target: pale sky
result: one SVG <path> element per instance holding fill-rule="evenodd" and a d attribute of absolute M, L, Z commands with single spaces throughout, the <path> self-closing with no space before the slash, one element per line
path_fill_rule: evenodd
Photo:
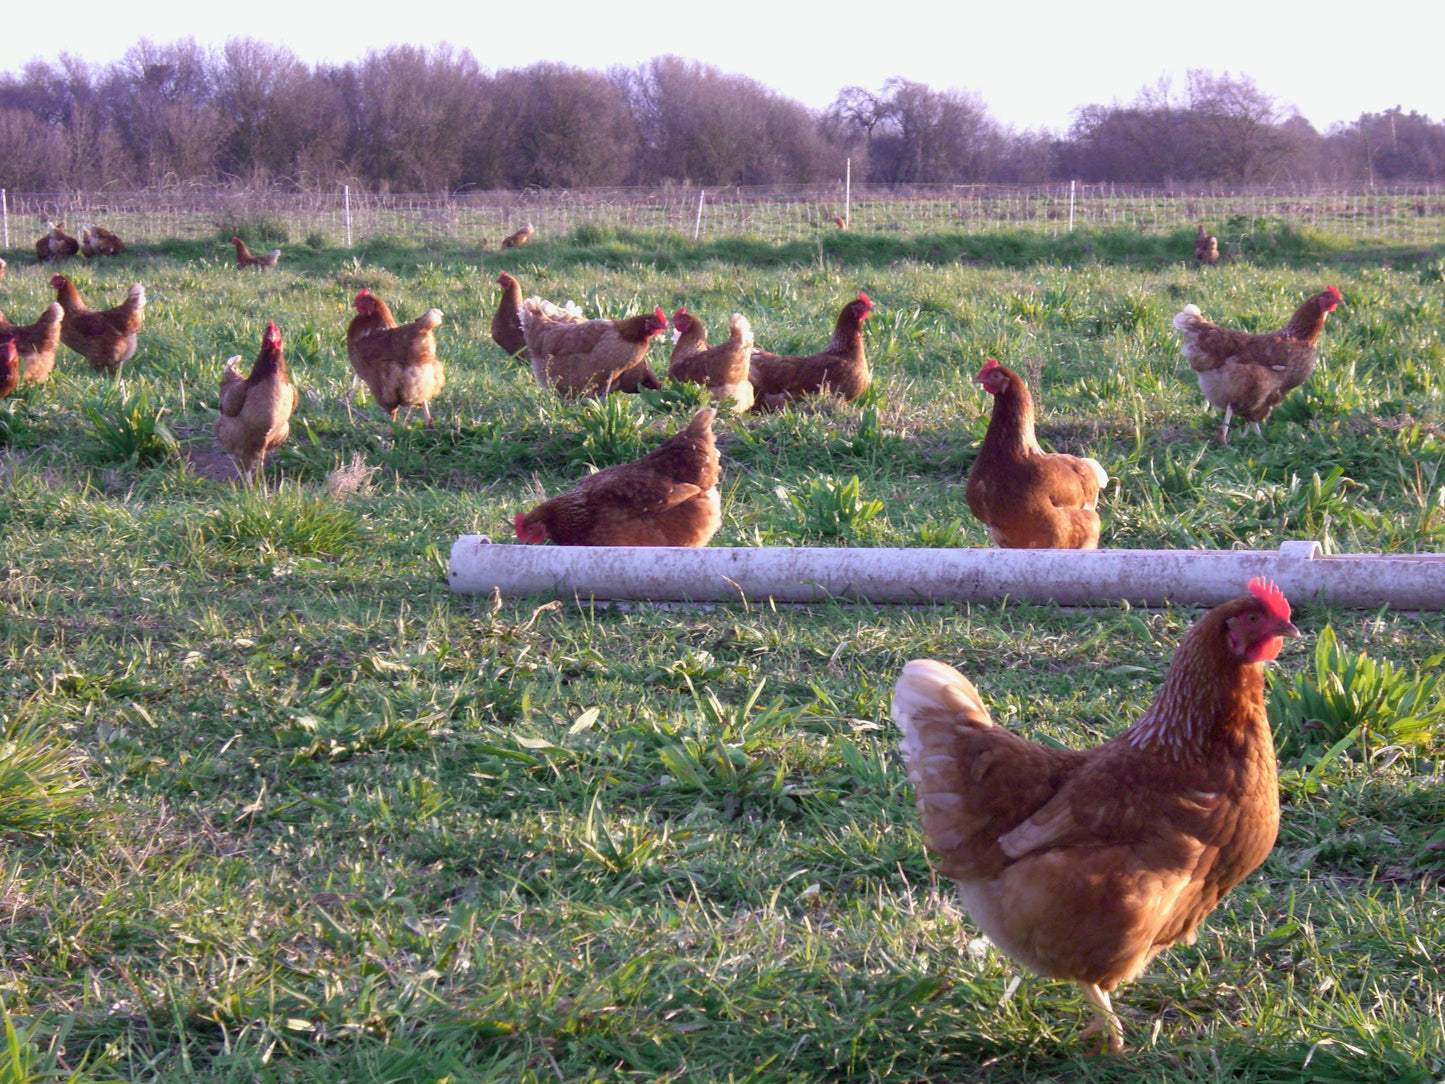
<path fill-rule="evenodd" d="M 302 0 L 140 0 L 71 0 L 61 25 L 0 37 L 0 70 L 18 73 L 30 59 L 54 59 L 63 50 L 97 65 L 115 61 L 143 36 L 161 44 L 189 36 L 216 47 L 231 37 L 250 37 L 287 47 L 308 64 L 347 62 L 395 42 L 468 48 L 487 71 L 510 69 L 545 60 L 600 71 L 670 53 L 751 78 L 811 108 L 822 109 L 848 84 L 877 90 L 888 77 L 900 75 L 938 89 L 959 89 L 979 95 L 994 120 L 1018 128 L 1065 130 L 1076 106 L 1131 101 L 1141 88 L 1167 76 L 1180 94 L 1189 69 L 1250 76 L 1261 90 L 1301 113 L 1319 130 L 1397 105 L 1445 120 L 1445 82 L 1439 59 L 1445 4 L 1391 5 L 1378 9 L 1339 5 L 1226 0 L 1188 6 L 1164 3 L 1063 3 L 1056 0 L 991 4 L 839 3 L 818 6 L 748 0 L 660 5 L 624 0 L 554 0 L 550 3 L 381 4 Z"/>

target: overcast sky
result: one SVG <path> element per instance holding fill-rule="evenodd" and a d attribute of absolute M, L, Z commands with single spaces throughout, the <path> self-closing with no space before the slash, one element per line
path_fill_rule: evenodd
<path fill-rule="evenodd" d="M 847 84 L 876 89 L 890 76 L 900 75 L 938 89 L 961 89 L 978 95 L 996 120 L 1018 128 L 1066 130 L 1077 106 L 1131 101 L 1141 88 L 1167 76 L 1178 94 L 1190 69 L 1250 76 L 1261 90 L 1301 113 L 1319 130 L 1397 105 L 1445 120 L 1445 81 L 1439 58 L 1445 3 L 1346 10 L 1343 5 L 1216 1 L 1202 4 L 1021 2 L 950 6 L 907 2 L 808 6 L 747 0 L 667 5 L 567 0 L 538 5 L 489 3 L 396 5 L 268 0 L 237 2 L 71 0 L 60 23 L 47 16 L 24 33 L 14 13 L 0 42 L 0 70 L 18 73 L 30 59 L 55 59 L 61 50 L 98 65 L 117 60 L 143 36 L 161 44 L 190 36 L 204 45 L 219 45 L 230 37 L 250 37 L 288 47 L 307 63 L 344 63 L 395 42 L 468 48 L 487 71 L 514 68 L 545 60 L 600 71 L 670 53 L 748 76 L 814 109 L 825 107 Z"/>

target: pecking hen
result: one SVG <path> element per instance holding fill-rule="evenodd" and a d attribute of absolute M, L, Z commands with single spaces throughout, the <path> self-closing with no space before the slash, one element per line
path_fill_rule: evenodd
<path fill-rule="evenodd" d="M 646 361 L 651 340 L 665 331 L 669 323 L 662 309 L 622 319 L 586 319 L 570 304 L 564 309 L 536 296 L 522 302 L 522 325 L 533 373 L 539 384 L 569 396 L 585 395 L 604 397 L 613 391 L 636 392 L 639 388 L 658 389 L 662 385 Z"/>

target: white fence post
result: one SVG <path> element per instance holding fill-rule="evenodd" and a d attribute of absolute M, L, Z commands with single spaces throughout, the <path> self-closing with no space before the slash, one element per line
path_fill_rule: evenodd
<path fill-rule="evenodd" d="M 698 205 L 696 215 L 695 227 L 693 241 L 697 243 L 700 233 L 700 228 L 704 202 L 705 190 L 700 189 Z"/>
<path fill-rule="evenodd" d="M 1075 180 L 1071 179 L 1070 186 L 1068 224 L 1068 232 L 1072 232 L 1074 227 L 1075 188 L 1076 184 Z"/>
<path fill-rule="evenodd" d="M 0 223 L 3 223 L 3 247 L 10 248 L 8 213 L 8 193 L 4 188 L 0 188 Z"/>
<path fill-rule="evenodd" d="M 349 185 L 344 185 L 345 224 L 346 238 L 346 245 L 348 248 L 352 247 L 352 222 L 349 192 Z"/>
<path fill-rule="evenodd" d="M 844 219 L 845 227 L 851 226 L 851 156 L 845 160 L 845 198 Z"/>

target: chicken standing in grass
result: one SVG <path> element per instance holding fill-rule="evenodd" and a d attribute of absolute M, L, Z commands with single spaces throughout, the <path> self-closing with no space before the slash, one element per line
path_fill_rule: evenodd
<path fill-rule="evenodd" d="M 284 356 L 282 333 L 272 320 L 264 332 L 260 352 L 249 374 L 243 378 L 238 369 L 239 354 L 227 360 L 220 384 L 219 415 L 215 424 L 216 437 L 235 463 L 242 476 L 249 482 L 264 464 L 266 455 L 280 446 L 289 437 L 289 421 L 298 403 L 298 391 L 291 382 Z"/>
<path fill-rule="evenodd" d="M 83 229 L 80 245 L 82 255 L 88 259 L 104 256 L 121 255 L 127 251 L 126 246 L 120 237 L 108 229 L 92 224 L 87 224 Z"/>
<path fill-rule="evenodd" d="M 138 283 L 131 286 L 126 300 L 111 309 L 96 311 L 86 305 L 73 283 L 63 275 L 55 274 L 51 281 L 64 314 L 60 333 L 61 343 L 84 357 L 97 372 L 104 372 L 119 380 L 123 366 L 137 351 L 138 333 L 143 326 L 146 295 L 144 287 Z"/>
<path fill-rule="evenodd" d="M 527 348 L 523 331 L 521 314 L 522 296 L 520 285 L 512 275 L 504 271 L 500 273 L 497 280 L 502 289 L 490 329 L 492 339 L 507 355 L 516 356 Z"/>
<path fill-rule="evenodd" d="M 503 250 L 522 246 L 532 241 L 535 232 L 532 223 L 529 222 L 505 238 L 501 243 Z"/>
<path fill-rule="evenodd" d="M 1202 265 L 1213 265 L 1218 261 L 1220 256 L 1217 238 L 1207 233 L 1203 224 L 1200 223 L 1194 244 L 1194 253 L 1196 261 Z"/>
<path fill-rule="evenodd" d="M 635 392 L 640 388 L 656 389 L 662 386 L 646 360 L 651 340 L 665 331 L 669 323 L 662 309 L 621 319 L 586 319 L 570 305 L 563 309 L 537 296 L 523 301 L 522 316 L 524 335 L 534 376 L 541 386 L 551 388 L 563 395 L 605 397 L 613 391 Z"/>
<path fill-rule="evenodd" d="M 363 287 L 356 295 L 353 303 L 357 314 L 350 322 L 346 336 L 348 355 L 357 376 L 367 384 L 376 402 L 394 422 L 399 407 L 420 407 L 423 411 L 427 428 L 434 426 L 428 403 L 445 385 L 444 369 L 436 354 L 434 329 L 442 323 L 443 313 L 434 307 L 411 323 L 399 325 L 382 299 Z"/>
<path fill-rule="evenodd" d="M 975 687 L 956 669 L 927 658 L 907 662 L 895 687 L 891 713 L 903 734 L 901 748 L 927 846 L 940 873 L 956 882 L 960 902 L 975 923 L 1004 954 L 1035 973 L 1078 983 L 1096 1016 L 1083 1035 L 1103 1035 L 1108 1050 L 1121 1051 L 1124 1034 L 1108 996 L 1119 984 L 1137 977 L 1158 952 L 1176 943 L 1193 944 L 1199 925 L 1229 891 L 1264 861 L 1275 841 L 1280 813 L 1274 746 L 1265 708 L 1263 663 L 1277 657 L 1285 637 L 1299 636 L 1283 593 L 1269 581 L 1253 579 L 1244 595 L 1206 612 L 1183 638 L 1152 706 L 1125 733 L 1089 750 L 1072 750 L 1036 744 L 994 724 Z"/>
<path fill-rule="evenodd" d="M 1183 333 L 1182 353 L 1198 376 L 1199 385 L 1210 405 L 1225 411 L 1220 440 L 1227 445 L 1230 420 L 1237 415 L 1254 424 L 1255 432 L 1290 391 L 1307 381 L 1316 366 L 1318 342 L 1327 316 L 1343 302 L 1339 290 L 1332 285 L 1302 302 L 1287 325 L 1277 332 L 1256 334 L 1224 329 L 1204 319 L 1198 306 L 1190 304 L 1174 317 L 1172 325 Z"/>
<path fill-rule="evenodd" d="M 19 384 L 21 375 L 19 354 L 13 336 L 0 330 L 0 398 L 6 398 L 15 391 Z"/>
<path fill-rule="evenodd" d="M 231 240 L 236 252 L 236 261 L 238 269 L 256 269 L 262 271 L 270 270 L 277 266 L 282 249 L 278 248 L 263 256 L 259 256 L 252 254 L 245 242 L 238 236 L 233 236 Z"/>
<path fill-rule="evenodd" d="M 1034 404 L 1022 378 L 990 357 L 974 379 L 993 397 L 992 415 L 981 448 L 969 473 L 966 494 L 971 513 L 988 527 L 994 543 L 1005 548 L 1096 548 L 1099 536 L 1098 494 L 1109 478 L 1097 460 L 1044 452 L 1036 440 Z"/>

